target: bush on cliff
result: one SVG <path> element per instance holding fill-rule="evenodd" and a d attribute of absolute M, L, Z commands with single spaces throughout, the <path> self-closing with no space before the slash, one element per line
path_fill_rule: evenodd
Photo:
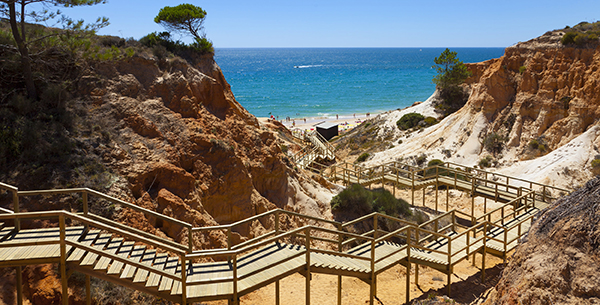
<path fill-rule="evenodd" d="M 581 22 L 572 28 L 565 28 L 566 32 L 561 39 L 561 43 L 564 45 L 575 45 L 581 47 L 588 45 L 595 45 L 598 43 L 600 35 L 600 22 L 592 23 L 585 22 Z"/>
<path fill-rule="evenodd" d="M 362 216 L 374 212 L 378 212 L 393 216 L 408 216 L 412 214 L 408 203 L 404 200 L 395 198 L 390 192 L 382 188 L 373 190 L 369 190 L 358 184 L 353 184 L 337 195 L 333 197 L 330 204 L 333 212 L 342 212 L 358 216 Z"/>
<path fill-rule="evenodd" d="M 403 130 L 407 130 L 414 127 L 418 126 L 419 122 L 423 121 L 425 118 L 424 116 L 418 113 L 409 113 L 404 115 L 396 122 L 396 123 L 399 129 Z"/>
<path fill-rule="evenodd" d="M 472 73 L 467 68 L 462 61 L 459 60 L 457 56 L 457 52 L 453 52 L 446 48 L 440 55 L 434 59 L 435 65 L 432 67 L 436 69 L 438 74 L 433 78 L 433 82 L 437 85 L 437 88 L 440 92 L 441 101 L 436 107 L 445 117 L 463 107 L 469 97 L 460 86 Z"/>

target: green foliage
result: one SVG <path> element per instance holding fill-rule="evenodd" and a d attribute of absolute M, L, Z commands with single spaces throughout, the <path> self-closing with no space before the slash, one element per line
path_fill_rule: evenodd
<path fill-rule="evenodd" d="M 600 159 L 595 159 L 593 160 L 592 160 L 591 164 L 592 168 L 596 169 L 600 169 Z"/>
<path fill-rule="evenodd" d="M 457 111 L 463 107 L 466 103 L 468 99 L 468 96 L 460 86 L 449 86 L 444 88 L 440 88 L 440 93 L 441 103 L 436 104 L 435 108 L 439 111 L 445 116 L 447 116 Z"/>
<path fill-rule="evenodd" d="M 447 170 L 442 169 L 438 168 L 430 168 L 428 167 L 442 166 L 446 163 L 445 162 L 439 159 L 432 159 L 427 163 L 427 167 L 429 168 L 425 173 L 424 177 L 434 176 L 437 172 L 439 175 L 443 175 L 447 174 Z"/>
<path fill-rule="evenodd" d="M 178 32 L 184 34 L 189 34 L 194 37 L 197 41 L 205 36 L 202 33 L 204 20 L 206 16 L 206 12 L 200 7 L 190 4 L 181 4 L 174 7 L 167 6 L 162 8 L 154 19 L 155 22 L 161 25 L 171 32 Z"/>
<path fill-rule="evenodd" d="M 214 49 L 213 45 L 211 41 L 204 37 L 200 38 L 196 38 L 194 42 L 189 46 L 202 54 L 214 53 Z"/>
<path fill-rule="evenodd" d="M 411 128 L 416 127 L 419 123 L 420 122 L 424 120 L 425 118 L 424 116 L 418 113 L 410 113 L 403 115 L 396 123 L 399 129 L 403 130 L 407 130 Z"/>
<path fill-rule="evenodd" d="M 494 154 L 497 154 L 503 151 L 504 145 L 507 140 L 507 138 L 495 132 L 492 133 L 488 135 L 487 135 L 483 142 L 484 147 L 490 152 Z"/>
<path fill-rule="evenodd" d="M 487 168 L 492 166 L 493 157 L 489 155 L 487 155 L 487 156 L 479 160 L 478 165 L 482 168 Z"/>
<path fill-rule="evenodd" d="M 565 28 L 566 32 L 561 39 L 561 44 L 570 46 L 575 45 L 581 47 L 588 45 L 595 46 L 598 42 L 600 34 L 600 22 L 592 23 L 585 22 L 581 22 L 572 28 Z"/>
<path fill-rule="evenodd" d="M 458 59 L 457 52 L 453 52 L 446 48 L 440 55 L 434 59 L 435 65 L 432 67 L 436 69 L 438 74 L 433 78 L 433 82 L 440 87 L 443 88 L 454 85 L 458 85 L 464 82 L 472 74 L 463 63 L 463 62 Z"/>
<path fill-rule="evenodd" d="M 357 158 L 356 162 L 363 162 L 367 160 L 369 158 L 370 154 L 365 152 L 365 153 L 362 154 Z"/>
<path fill-rule="evenodd" d="M 436 118 L 429 116 L 427 117 L 425 117 L 423 121 L 425 122 L 426 126 L 430 126 L 434 125 L 438 123 L 438 120 Z"/>
<path fill-rule="evenodd" d="M 407 202 L 403 200 L 395 198 L 389 191 L 382 189 L 369 190 L 358 184 L 353 184 L 337 195 L 333 197 L 330 204 L 333 212 L 343 212 L 361 216 L 369 214 L 373 212 L 378 212 L 393 216 L 411 215 L 411 211 Z"/>
<path fill-rule="evenodd" d="M 525 66 L 520 66 L 519 69 L 519 73 L 522 74 L 527 70 L 527 67 Z"/>
<path fill-rule="evenodd" d="M 208 39 L 204 38 L 197 39 L 194 43 L 187 45 L 180 41 L 173 41 L 169 32 L 153 32 L 139 39 L 141 44 L 152 49 L 155 56 L 160 59 L 167 57 L 169 52 L 186 58 L 190 52 L 203 54 L 210 53 L 214 53 L 214 49 L 212 44 Z"/>
<path fill-rule="evenodd" d="M 465 104 L 468 97 L 459 86 L 461 84 L 469 77 L 472 75 L 463 62 L 458 59 L 457 52 L 453 52 L 446 48 L 441 54 L 440 56 L 435 58 L 434 61 L 436 65 L 433 66 L 436 70 L 438 74 L 433 78 L 433 82 L 436 84 L 439 91 L 442 102 L 435 107 L 442 112 L 446 116 L 460 109 Z"/>
<path fill-rule="evenodd" d="M 528 144 L 528 147 L 532 150 L 537 150 L 542 153 L 546 152 L 547 148 L 547 144 L 548 145 L 545 140 L 544 137 L 540 137 L 536 139 L 532 139 Z"/>

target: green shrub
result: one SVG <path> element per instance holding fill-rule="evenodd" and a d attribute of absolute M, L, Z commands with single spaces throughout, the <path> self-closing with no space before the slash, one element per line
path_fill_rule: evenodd
<path fill-rule="evenodd" d="M 361 154 L 357 159 L 356 161 L 359 162 L 363 162 L 367 160 L 370 155 L 371 154 L 364 152 L 366 153 Z"/>
<path fill-rule="evenodd" d="M 490 152 L 494 154 L 500 153 L 503 150 L 505 142 L 507 141 L 507 138 L 495 132 L 494 132 L 486 136 L 486 137 L 483 142 L 485 148 Z"/>
<path fill-rule="evenodd" d="M 591 163 L 592 168 L 596 169 L 600 169 L 600 159 L 594 159 Z"/>
<path fill-rule="evenodd" d="M 344 212 L 354 215 L 361 216 L 376 212 L 384 213 L 391 216 L 411 215 L 409 205 L 406 201 L 396 198 L 388 191 L 382 188 L 373 190 L 369 190 L 358 184 L 353 184 L 337 195 L 333 197 L 330 204 L 333 212 Z"/>
<path fill-rule="evenodd" d="M 577 33 L 575 32 L 566 32 L 561 39 L 562 44 L 565 45 L 573 44 L 575 43 L 574 40 L 577 35 Z"/>
<path fill-rule="evenodd" d="M 431 126 L 437 124 L 438 122 L 436 118 L 432 117 L 428 116 L 430 117 L 425 117 L 423 121 L 424 121 L 427 126 Z"/>
<path fill-rule="evenodd" d="M 519 73 L 522 74 L 527 70 L 527 67 L 526 66 L 522 66 L 520 67 L 519 68 Z"/>
<path fill-rule="evenodd" d="M 493 157 L 489 155 L 487 155 L 487 156 L 481 159 L 478 164 L 481 168 L 487 168 L 492 166 Z"/>
<path fill-rule="evenodd" d="M 444 175 L 447 174 L 447 171 L 442 169 L 430 168 L 425 172 L 425 176 L 428 177 L 429 176 L 433 176 L 437 173 L 436 172 L 440 175 Z M 441 160 L 437 159 L 433 159 L 427 163 L 427 167 L 442 166 L 446 163 L 445 162 Z"/>
<path fill-rule="evenodd" d="M 547 150 L 547 144 L 543 136 L 536 139 L 531 140 L 528 144 L 528 146 L 530 149 L 531 150 L 538 150 L 543 153 L 544 152 Z"/>
<path fill-rule="evenodd" d="M 190 46 L 197 51 L 203 54 L 214 53 L 214 49 L 213 45 L 211 41 L 204 37 L 197 39 L 190 45 Z"/>
<path fill-rule="evenodd" d="M 396 123 L 399 129 L 403 130 L 407 130 L 411 128 L 416 127 L 419 123 L 425 119 L 423 115 L 416 113 L 408 113 L 403 116 Z"/>

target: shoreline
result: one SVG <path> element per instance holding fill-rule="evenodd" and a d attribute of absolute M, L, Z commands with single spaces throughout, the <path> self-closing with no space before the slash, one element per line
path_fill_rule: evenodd
<path fill-rule="evenodd" d="M 317 125 L 324 123 L 333 123 L 338 124 L 339 133 L 343 133 L 352 129 L 358 126 L 367 120 L 387 111 L 382 111 L 375 113 L 363 113 L 351 115 L 338 115 L 337 118 L 334 116 L 324 116 L 300 118 L 290 118 L 289 120 L 278 118 L 280 120 L 274 119 L 281 123 L 290 130 L 310 131 L 315 130 Z M 260 122 L 265 123 L 273 119 L 272 118 L 266 117 L 256 117 Z"/>
<path fill-rule="evenodd" d="M 407 109 L 413 109 L 417 112 L 427 116 L 437 116 L 433 102 L 437 95 L 437 91 L 435 91 L 429 98 L 424 101 L 416 101 L 411 105 L 403 108 L 391 109 L 383 112 L 383 110 L 371 113 L 360 113 L 349 115 L 323 116 L 300 118 L 290 118 L 288 121 L 286 118 L 268 117 L 256 117 L 263 124 L 272 120 L 276 120 L 281 123 L 290 130 L 309 131 L 315 130 L 317 125 L 324 123 L 334 123 L 339 125 L 338 130 L 340 134 L 347 132 L 360 125 L 368 120 L 383 114 L 389 114 L 399 110 L 399 113 L 405 113 Z"/>

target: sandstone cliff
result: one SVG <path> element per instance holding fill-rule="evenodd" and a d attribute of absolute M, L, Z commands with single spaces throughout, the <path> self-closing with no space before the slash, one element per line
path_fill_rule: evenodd
<path fill-rule="evenodd" d="M 62 133 L 68 137 L 70 158 L 82 159 L 75 168 L 70 165 L 76 163 L 42 164 L 45 175 L 35 176 L 35 170 L 16 165 L 1 175 L 4 182 L 15 185 L 22 190 L 55 187 L 90 187 L 121 199 L 198 226 L 228 224 L 276 208 L 282 208 L 315 216 L 330 218 L 329 201 L 335 193 L 295 169 L 282 151 L 277 133 L 261 123 L 236 101 L 221 71 L 210 54 L 186 60 L 177 57 L 160 59 L 146 52 L 139 52 L 131 58 L 91 63 L 74 82 L 73 98 L 66 102 L 65 111 L 71 115 L 73 127 Z M 93 200 L 91 208 L 93 212 L 118 220 L 133 227 L 187 244 L 187 232 L 180 227 L 145 217 L 139 213 Z M 35 304 L 49 304 L 60 299 L 60 284 L 50 266 L 40 267 L 30 266 L 23 273 L 32 281 L 24 295 Z M 77 198 L 24 198 L 20 201 L 22 208 L 28 210 L 68 208 L 77 202 Z M 225 234 L 214 233 L 210 235 L 195 234 L 193 243 L 196 249 L 226 246 Z M 234 241 L 253 236 L 273 224 L 258 221 L 234 231 Z M 6 293 L 0 299 L 12 303 L 14 269 L 1 270 L 0 277 L 6 279 L 1 286 Z M 10 198 L 0 196 L 0 201 L 7 206 Z M 300 225 L 289 219 L 282 226 Z"/>
<path fill-rule="evenodd" d="M 418 155 L 425 154 L 429 160 L 435 158 L 470 165 L 478 165 L 478 160 L 490 154 L 497 165 L 489 170 L 497 171 L 563 187 L 574 188 L 584 183 L 593 176 L 590 170 L 591 163 L 599 152 L 600 136 L 597 119 L 600 115 L 600 89 L 598 85 L 600 61 L 600 48 L 584 47 L 565 47 L 560 44 L 561 31 L 553 31 L 535 39 L 506 48 L 504 56 L 480 63 L 467 65 L 474 75 L 467 81 L 466 90 L 471 94 L 465 106 L 436 125 L 416 132 L 399 131 L 395 124 L 402 114 L 413 112 L 424 112 L 427 105 L 433 107 L 436 97 L 418 106 L 383 114 L 374 120 L 376 134 L 381 141 L 389 141 L 391 148 L 375 154 L 366 164 L 377 164 L 391 160 L 400 159 L 411 163 Z M 487 150 L 484 144 L 485 137 L 495 133 L 501 138 L 502 151 L 498 153 Z"/>
<path fill-rule="evenodd" d="M 557 200 L 552 206 L 537 216 L 538 220 L 532 227 L 527 237 L 519 247 L 504 271 L 501 279 L 483 304 L 595 304 L 600 304 L 600 267 L 597 263 L 600 259 L 600 229 L 598 225 L 600 218 L 600 178 L 594 178 L 583 187 L 570 195 Z"/>
<path fill-rule="evenodd" d="M 99 65 L 90 73 L 79 80 L 78 87 L 88 111 L 81 123 L 83 129 L 91 127 L 92 136 L 81 141 L 102 156 L 102 162 L 115 173 L 108 191 L 142 206 L 198 226 L 226 224 L 279 207 L 320 216 L 327 213 L 328 195 L 320 200 L 305 189 L 323 190 L 320 186 L 296 173 L 282 151 L 276 134 L 261 124 L 236 101 L 222 73 L 210 55 L 195 59 L 191 63 L 180 59 L 159 60 L 150 56 L 138 56 L 110 65 Z M 136 217 L 124 212 L 119 217 L 125 222 L 185 242 L 188 237 L 180 236 L 180 228 Z M 197 236 L 196 247 L 219 246 L 222 241 L 208 239 L 204 236 Z M 95 130 L 109 135 L 98 140 L 94 139 Z M 245 230 L 260 230 L 258 222 L 257 227 Z"/>

